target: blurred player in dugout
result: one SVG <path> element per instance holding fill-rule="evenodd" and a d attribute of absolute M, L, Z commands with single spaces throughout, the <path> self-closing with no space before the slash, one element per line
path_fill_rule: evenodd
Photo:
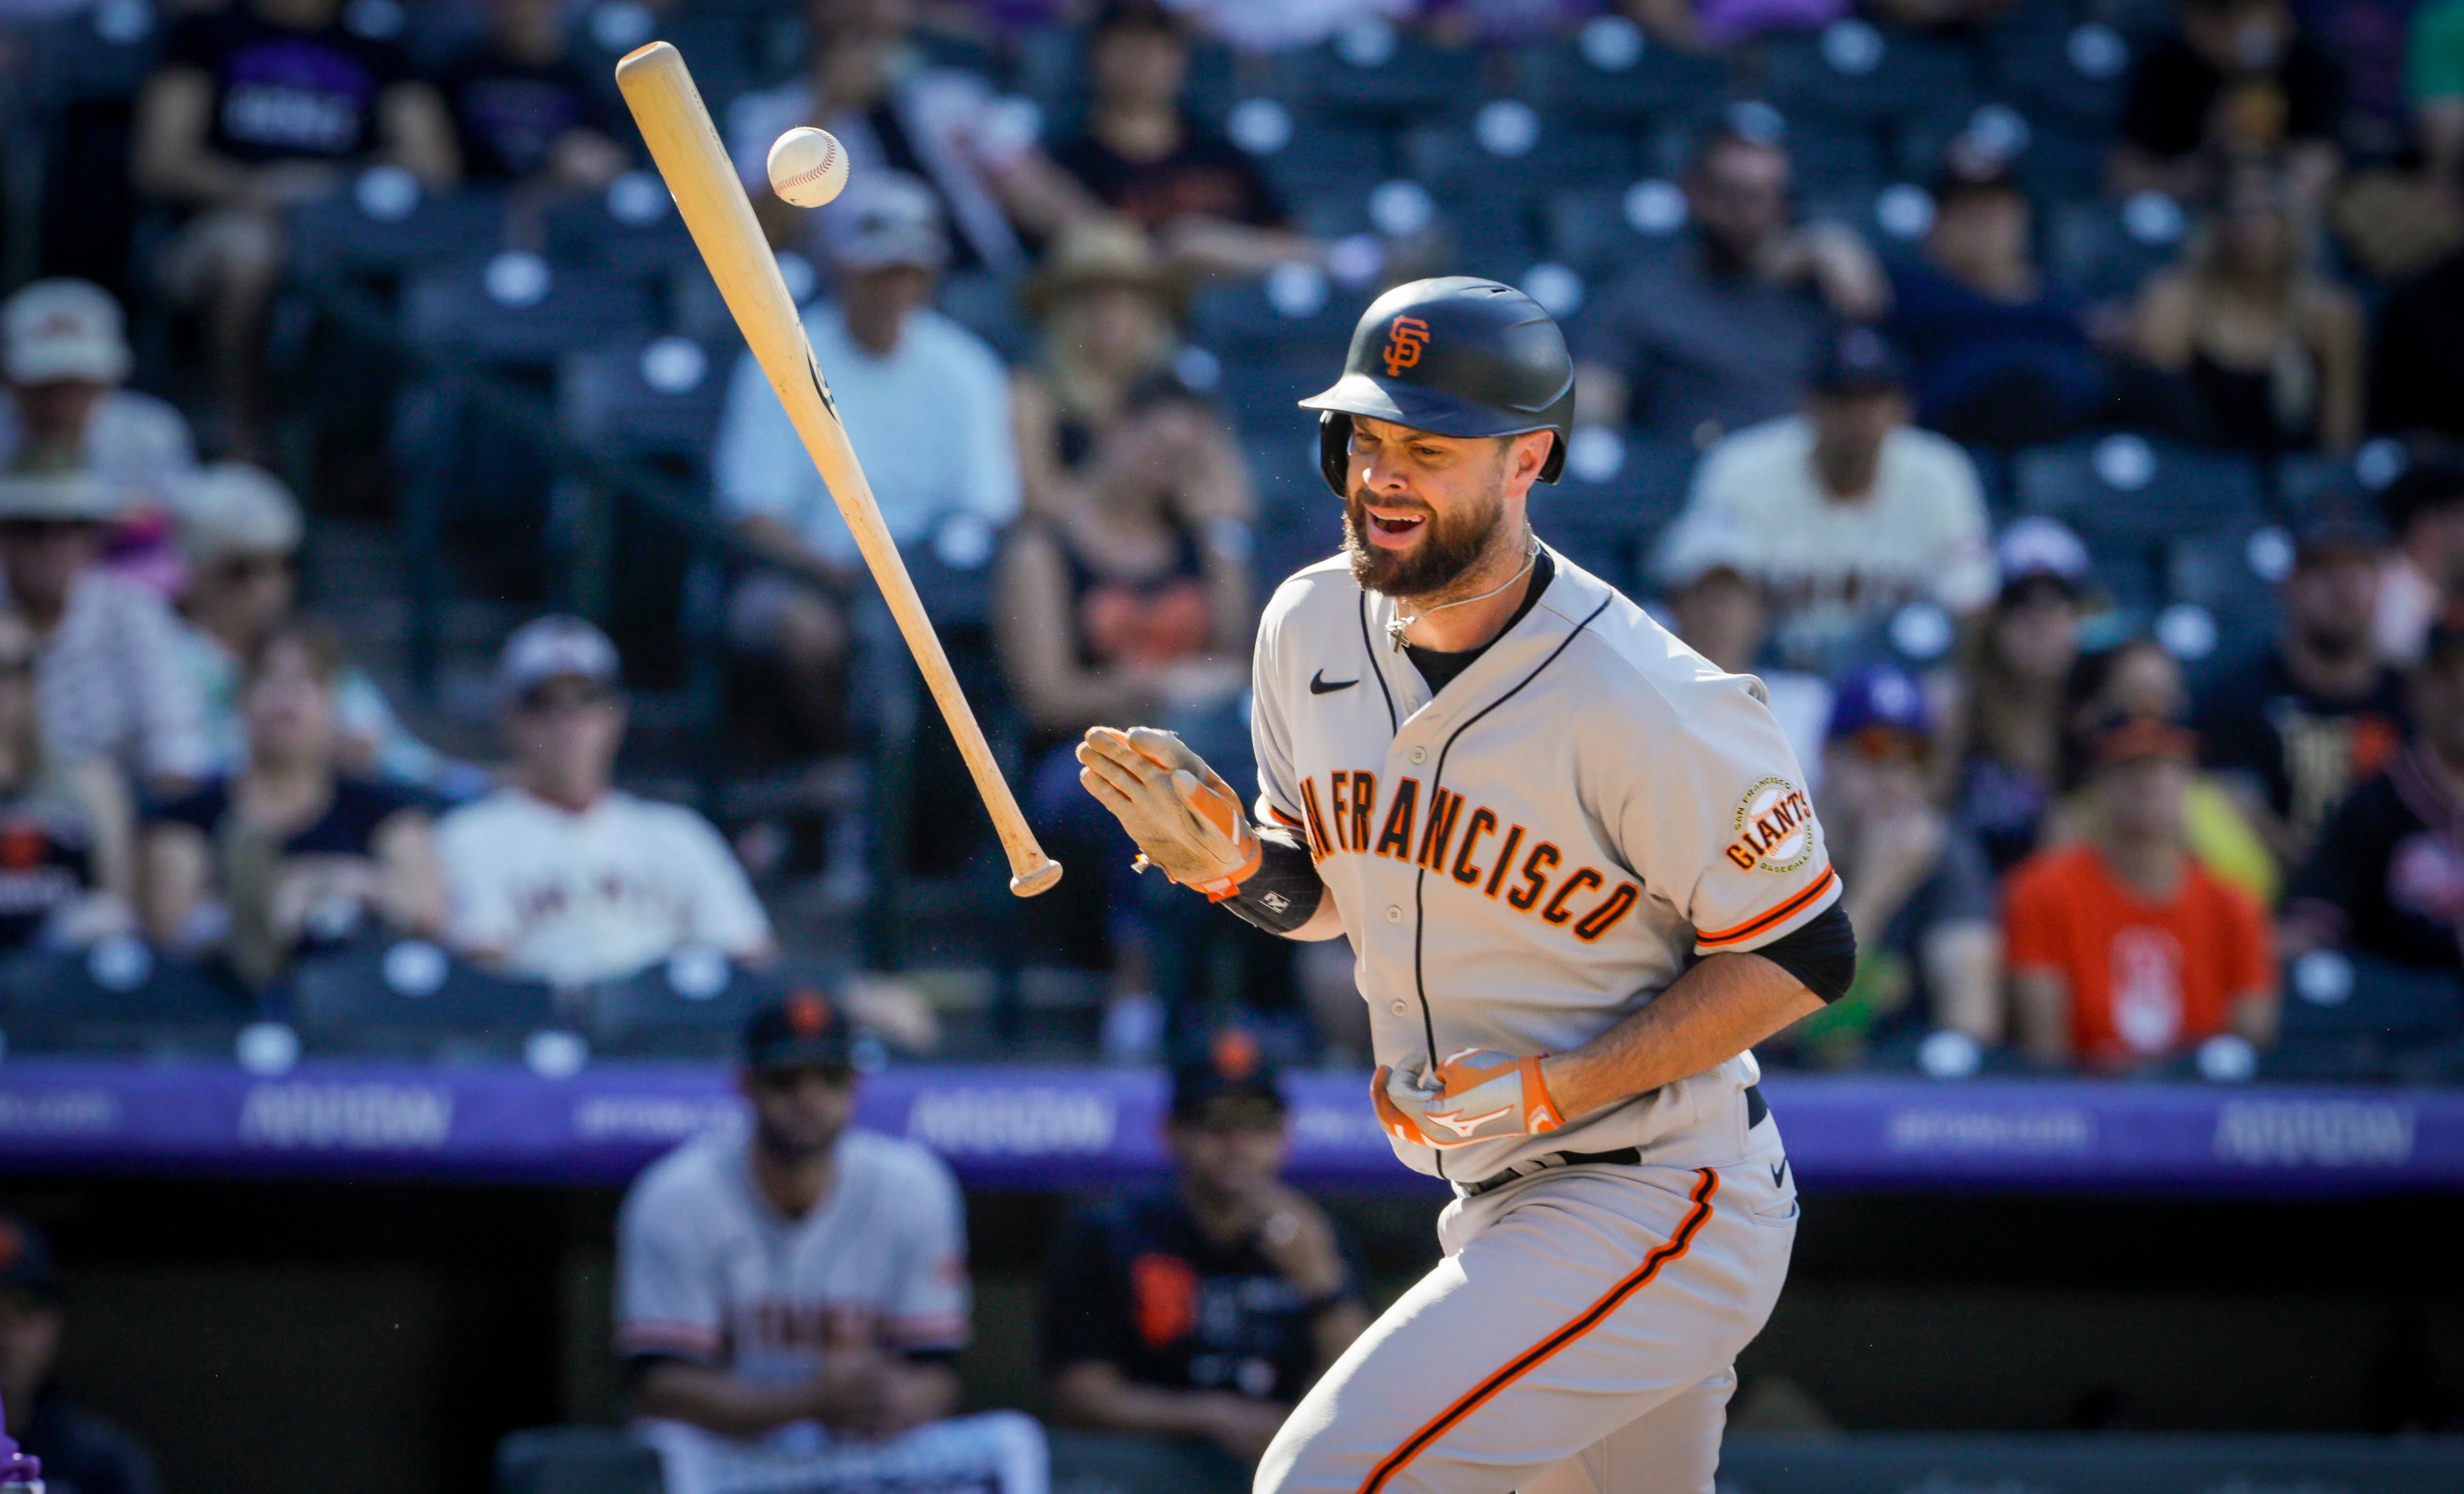
<path fill-rule="evenodd" d="M 1349 1263 L 1332 1224 L 1317 1206 L 1279 1179 L 1290 1147 L 1287 1103 L 1248 1035 L 1232 1030 L 1177 1071 L 1164 1140 L 1172 1164 L 1171 1180 L 1154 1191 L 1103 1199 L 1073 1218 L 1052 1254 L 1045 1299 L 1045 1348 L 1056 1417 L 1089 1429 L 1195 1440 L 1238 1461 L 1241 1486 L 1299 1396 L 1368 1325 Z"/>

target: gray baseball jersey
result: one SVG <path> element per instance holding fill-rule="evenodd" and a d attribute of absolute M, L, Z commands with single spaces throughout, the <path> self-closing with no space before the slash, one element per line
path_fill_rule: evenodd
<path fill-rule="evenodd" d="M 968 1338 L 970 1306 L 960 1197 L 947 1167 L 925 1148 L 904 1140 L 851 1129 L 837 1143 L 838 1175 L 830 1195 L 804 1219 L 782 1219 L 755 1189 L 743 1130 L 729 1127 L 686 1144 L 643 1173 L 628 1192 L 619 1220 L 617 1342 L 627 1356 L 668 1355 L 713 1365 L 763 1384 L 789 1386 L 810 1377 L 824 1350 L 870 1345 L 899 1351 L 956 1350 Z"/>
<path fill-rule="evenodd" d="M 1256 810 L 1305 836 L 1351 938 L 1378 1063 L 1413 1070 L 1467 1046 L 1521 1055 L 1565 1052 L 1653 1000 L 1698 954 L 1753 950 L 1805 924 L 1839 893 L 1793 755 L 1755 679 L 1721 672 L 1612 588 L 1553 553 L 1554 575 L 1534 606 L 1438 695 L 1386 635 L 1395 601 L 1357 586 L 1341 557 L 1303 570 L 1281 587 L 1264 614 L 1255 656 L 1253 731 L 1262 788 Z M 1724 1166 L 1746 1154 L 1744 1088 L 1757 1077 L 1750 1054 L 1539 1137 L 1502 1138 L 1440 1153 L 1397 1141 L 1397 1155 L 1419 1171 L 1458 1179 L 1483 1179 L 1543 1153 L 1639 1148 L 1646 1161 L 1672 1166 Z"/>

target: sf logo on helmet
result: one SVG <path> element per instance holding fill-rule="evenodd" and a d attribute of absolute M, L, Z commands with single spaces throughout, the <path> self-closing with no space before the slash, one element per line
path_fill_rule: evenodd
<path fill-rule="evenodd" d="M 1398 376 L 1403 369 L 1416 365 L 1428 340 L 1428 328 L 1424 319 L 1410 316 L 1397 316 L 1390 325 L 1390 336 L 1383 356 L 1390 377 Z"/>

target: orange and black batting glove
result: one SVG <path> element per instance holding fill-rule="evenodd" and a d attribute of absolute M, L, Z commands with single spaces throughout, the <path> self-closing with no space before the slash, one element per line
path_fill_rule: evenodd
<path fill-rule="evenodd" d="M 1217 903 L 1233 897 L 1260 867 L 1264 850 L 1238 796 L 1224 780 L 1173 733 L 1143 727 L 1128 729 L 1091 728 L 1076 750 L 1082 784 L 1115 815 L 1147 862 Z"/>
<path fill-rule="evenodd" d="M 1399 1142 L 1443 1149 L 1507 1137 L 1540 1134 L 1561 1128 L 1564 1118 L 1545 1086 L 1541 1066 L 1544 1056 L 1519 1057 L 1480 1048 L 1463 1048 L 1439 1063 L 1433 1075 L 1424 1077 L 1379 1066 L 1373 1080 L 1373 1101 L 1383 1128 Z"/>

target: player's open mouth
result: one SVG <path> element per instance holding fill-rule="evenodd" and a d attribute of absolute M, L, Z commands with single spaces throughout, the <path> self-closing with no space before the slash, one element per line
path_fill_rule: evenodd
<path fill-rule="evenodd" d="M 1374 510 L 1364 509 L 1369 536 L 1373 542 L 1397 546 L 1410 539 L 1426 524 L 1428 515 L 1406 511 L 1391 518 Z"/>

